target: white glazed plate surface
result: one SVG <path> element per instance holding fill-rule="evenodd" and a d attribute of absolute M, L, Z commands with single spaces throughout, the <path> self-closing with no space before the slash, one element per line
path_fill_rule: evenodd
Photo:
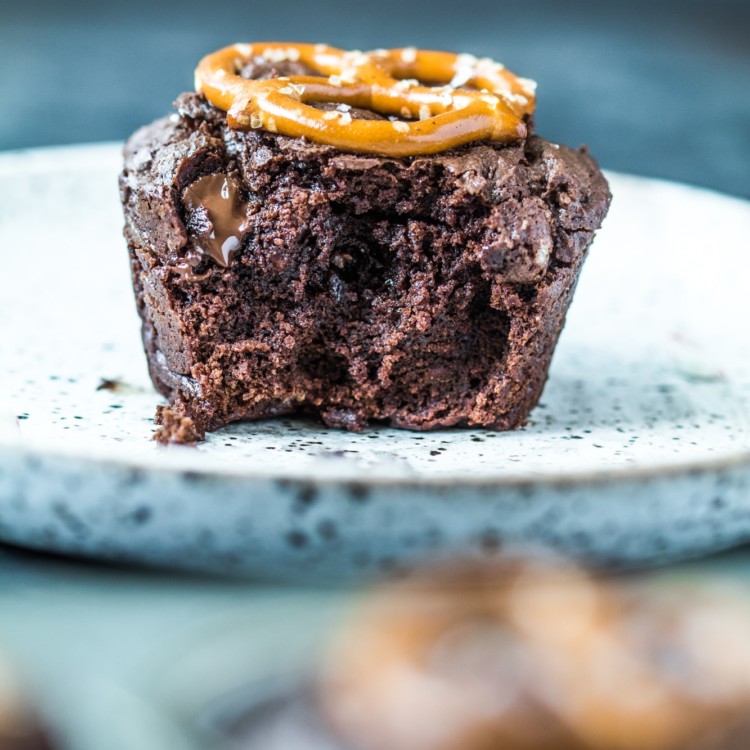
<path fill-rule="evenodd" d="M 533 542 L 605 563 L 643 564 L 705 552 L 750 540 L 750 349 L 748 295 L 750 272 L 750 204 L 706 191 L 637 177 L 610 174 L 614 204 L 586 263 L 542 400 L 526 428 L 509 434 L 457 429 L 421 434 L 382 428 L 355 435 L 292 419 L 240 424 L 217 432 L 198 448 L 161 449 L 152 442 L 154 408 L 160 401 L 148 379 L 131 288 L 117 187 L 120 156 L 117 145 L 99 145 L 4 154 L 0 163 L 0 538 L 22 545 L 96 557 L 290 579 L 351 577 L 399 567 L 427 556 L 493 554 L 506 542 Z M 118 382 L 116 390 L 97 389 L 104 379 Z"/>

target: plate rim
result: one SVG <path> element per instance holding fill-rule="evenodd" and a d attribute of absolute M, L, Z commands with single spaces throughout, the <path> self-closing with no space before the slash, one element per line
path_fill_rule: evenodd
<path fill-rule="evenodd" d="M 253 484 L 280 482 L 291 486 L 310 485 L 332 489 L 364 486 L 373 489 L 396 489 L 413 490 L 424 489 L 521 490 L 532 487 L 571 488 L 631 482 L 644 482 L 693 476 L 715 475 L 750 470 L 750 448 L 720 458 L 695 460 L 688 464 L 667 463 L 640 467 L 625 467 L 578 471 L 574 473 L 523 474 L 507 474 L 499 477 L 469 475 L 462 477 L 447 475 L 409 476 L 381 476 L 369 474 L 357 477 L 324 475 L 290 476 L 277 471 L 243 471 L 234 465 L 226 464 L 201 465 L 194 460 L 196 448 L 188 446 L 157 447 L 153 453 L 144 452 L 136 457 L 120 455 L 114 449 L 90 446 L 88 455 L 81 455 L 80 445 L 70 447 L 45 440 L 33 439 L 9 440 L 0 435 L 0 460 L 15 453 L 23 460 L 77 461 L 79 465 L 137 473 L 147 471 L 152 473 L 194 475 L 205 481 L 232 481 Z"/>
<path fill-rule="evenodd" d="M 230 480 L 251 484 L 269 482 L 336 487 L 363 485 L 373 488 L 446 488 L 507 489 L 531 487 L 575 487 L 622 482 L 666 479 L 695 474 L 701 475 L 750 470 L 750 448 L 742 448 L 717 458 L 694 459 L 687 463 L 665 463 L 643 466 L 580 470 L 572 473 L 510 474 L 499 476 L 462 476 L 440 475 L 383 477 L 376 474 L 366 474 L 361 477 L 321 475 L 285 477 L 278 468 L 264 472 L 256 466 L 242 468 L 233 464 L 210 464 L 202 458 L 195 462 L 195 448 L 178 446 L 161 447 L 147 453 L 148 440 L 133 454 L 125 455 L 114 446 L 76 443 L 68 445 L 53 439 L 24 436 L 11 426 L 6 428 L 0 424 L 0 459 L 15 453 L 26 459 L 51 460 L 76 459 L 80 466 L 105 467 L 132 472 L 191 473 L 213 481 Z M 20 169 L 44 173 L 66 169 L 75 172 L 96 166 L 99 159 L 113 159 L 121 153 L 123 144 L 120 140 L 57 145 L 0 151 L 0 175 L 8 175 Z M 711 199 L 735 204 L 736 208 L 750 213 L 750 200 L 714 189 L 672 180 L 604 169 L 605 177 L 659 188 L 697 193 Z"/>

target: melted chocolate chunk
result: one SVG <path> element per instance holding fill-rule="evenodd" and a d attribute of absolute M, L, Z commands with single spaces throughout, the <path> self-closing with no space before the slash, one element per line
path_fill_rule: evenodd
<path fill-rule="evenodd" d="M 247 227 L 246 220 L 246 203 L 242 201 L 242 186 L 236 177 L 223 174 L 213 174 L 200 178 L 185 189 L 182 200 L 186 213 L 186 224 L 190 233 L 195 237 L 196 248 L 210 257 L 223 268 L 229 266 L 232 258 L 240 246 Z"/>

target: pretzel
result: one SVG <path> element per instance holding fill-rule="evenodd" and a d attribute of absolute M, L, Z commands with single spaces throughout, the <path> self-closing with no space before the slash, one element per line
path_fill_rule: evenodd
<path fill-rule="evenodd" d="M 434 153 L 482 139 L 503 143 L 521 140 L 527 136 L 526 118 L 533 113 L 535 82 L 518 77 L 491 59 L 453 53 L 405 48 L 365 52 L 345 51 L 321 44 L 294 44 L 270 42 L 231 45 L 202 58 L 195 72 L 195 87 L 215 106 L 227 112 L 228 126 L 241 130 L 260 129 L 303 138 L 349 151 L 400 157 Z M 301 62 L 320 75 L 281 76 L 265 80 L 249 80 L 237 74 L 243 65 L 258 59 L 270 62 Z M 371 120 L 353 118 L 349 111 L 353 107 L 375 111 L 391 119 Z M 325 102 L 338 104 L 337 110 L 325 111 L 310 105 Z"/>

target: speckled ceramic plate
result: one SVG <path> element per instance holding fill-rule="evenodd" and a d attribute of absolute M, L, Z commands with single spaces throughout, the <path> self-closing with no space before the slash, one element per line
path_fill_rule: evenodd
<path fill-rule="evenodd" d="M 118 146 L 105 145 L 5 154 L 0 165 L 0 538 L 32 547 L 114 559 L 247 573 L 264 577 L 338 577 L 400 566 L 427 555 L 491 554 L 505 542 L 532 541 L 602 562 L 643 563 L 705 552 L 750 539 L 750 347 L 748 297 L 750 273 L 750 204 L 698 189 L 622 175 L 610 175 L 615 201 L 586 265 L 543 397 L 527 428 L 511 433 L 445 430 L 425 435 L 382 428 L 355 435 L 289 420 L 241 424 L 216 432 L 198 449 L 160 449 L 149 440 L 157 397 L 148 380 L 131 290 L 117 192 Z"/>

